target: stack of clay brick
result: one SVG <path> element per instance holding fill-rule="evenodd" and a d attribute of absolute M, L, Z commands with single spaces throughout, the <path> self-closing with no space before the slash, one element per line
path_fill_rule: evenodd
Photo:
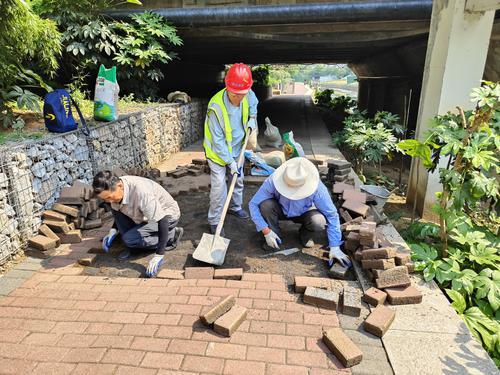
<path fill-rule="evenodd" d="M 204 173 L 211 173 L 209 168 L 208 163 L 205 159 L 193 159 L 191 164 L 181 166 L 177 166 L 176 170 L 171 170 L 166 172 L 166 176 L 175 178 L 177 179 L 188 175 L 193 176 L 198 176 Z"/>
<path fill-rule="evenodd" d="M 210 185 L 209 167 L 206 160 L 202 159 L 193 159 L 191 164 L 184 166 L 178 166 L 175 170 L 171 170 L 166 172 L 161 172 L 159 176 L 153 179 L 167 190 L 174 198 L 180 195 L 203 191 L 209 191 Z"/>
<path fill-rule="evenodd" d="M 351 171 L 351 163 L 344 160 L 328 160 L 327 163 L 328 170 L 326 178 L 328 182 L 333 183 L 345 182 L 354 184 L 354 181 L 352 177 L 348 177 Z"/>
<path fill-rule="evenodd" d="M 361 316 L 362 303 L 356 289 L 347 282 L 341 282 L 324 278 L 297 276 L 295 279 L 295 291 L 298 293 L 303 293 L 303 302 L 324 309 L 332 310 L 342 314 L 357 317 Z M 362 361 L 363 353 L 355 343 L 345 334 L 341 328 L 333 328 L 323 332 L 323 341 L 326 345 L 344 366 L 351 367 L 358 364 Z"/>
<path fill-rule="evenodd" d="M 223 336 L 230 337 L 239 327 L 243 323 L 247 316 L 248 310 L 244 307 L 236 305 L 236 300 L 234 296 L 230 295 L 222 298 L 216 303 L 204 310 L 200 316 L 201 322 L 205 325 L 213 327 L 214 331 Z M 239 280 L 243 277 L 243 268 L 215 269 L 212 267 L 186 267 L 184 271 L 180 270 L 162 269 L 157 276 L 158 278 L 173 279 L 216 279 Z"/>
<path fill-rule="evenodd" d="M 223 336 L 230 337 L 239 327 L 243 323 L 247 316 L 247 308 L 237 305 L 236 304 L 235 296 L 229 295 L 228 296 L 221 298 L 222 299 L 205 310 L 206 311 L 200 315 L 200 319 L 203 324 L 208 326 L 212 326 L 215 332 Z"/>
<path fill-rule="evenodd" d="M 102 227 L 103 221 L 112 217 L 109 206 L 101 207 L 101 203 L 97 198 L 93 198 L 93 190 L 91 186 L 77 180 L 71 187 L 66 187 L 62 188 L 57 204 L 68 207 L 73 210 L 66 209 L 65 214 L 69 216 L 68 221 L 74 224 L 76 229 L 92 229 Z M 78 215 L 74 216 L 75 210 L 78 210 Z M 71 212 L 73 216 L 67 213 Z"/>
<path fill-rule="evenodd" d="M 154 180 L 160 177 L 161 173 L 159 169 L 155 168 L 145 168 L 133 167 L 134 168 L 129 168 L 126 172 L 118 168 L 112 171 L 120 177 L 124 175 L 129 175 L 143 177 L 148 178 Z"/>
<path fill-rule="evenodd" d="M 345 240 L 344 249 L 353 255 L 355 261 L 361 262 L 362 268 L 367 271 L 375 283 L 378 289 L 384 289 L 386 292 L 376 291 L 387 295 L 387 301 L 392 305 L 403 304 L 421 303 L 422 295 L 411 283 L 409 273 L 414 271 L 414 265 L 411 260 L 409 251 L 397 251 L 395 246 L 391 242 L 387 240 L 383 234 L 377 231 L 376 223 L 371 221 L 355 219 L 353 221 L 343 224 L 341 227 L 344 233 Z"/>
<path fill-rule="evenodd" d="M 82 241 L 81 229 L 92 229 L 102 226 L 102 220 L 110 217 L 110 212 L 106 212 L 104 208 L 99 207 L 97 199 L 92 198 L 92 188 L 88 185 L 81 182 L 76 182 L 73 186 L 62 188 L 58 202 L 54 204 L 50 210 L 45 210 L 42 214 L 42 224 L 39 229 L 39 235 L 32 237 L 29 241 L 29 246 L 37 250 L 44 251 L 52 250 L 62 244 L 78 243 Z"/>
<path fill-rule="evenodd" d="M 368 194 L 356 190 L 353 185 L 345 183 L 335 183 L 332 188 L 333 198 L 339 208 L 339 213 L 345 222 L 349 222 L 354 218 L 359 216 L 368 217 L 371 211 L 370 206 L 366 203 L 375 203 L 374 197 Z"/>

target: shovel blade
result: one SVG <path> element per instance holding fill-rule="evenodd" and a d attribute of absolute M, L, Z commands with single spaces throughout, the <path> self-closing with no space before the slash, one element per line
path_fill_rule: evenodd
<path fill-rule="evenodd" d="M 215 236 L 210 234 L 204 233 L 199 244 L 195 250 L 193 254 L 193 258 L 203 262 L 220 266 L 224 263 L 225 257 L 230 241 L 230 240 L 220 236 Z"/>

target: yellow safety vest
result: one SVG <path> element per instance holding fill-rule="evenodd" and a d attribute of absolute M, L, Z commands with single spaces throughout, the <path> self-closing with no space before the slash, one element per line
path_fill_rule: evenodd
<path fill-rule="evenodd" d="M 224 129 L 226 141 L 230 153 L 232 153 L 232 129 L 227 110 L 224 101 L 223 96 L 226 89 L 224 88 L 212 97 L 208 105 L 207 114 L 204 127 L 204 143 L 203 141 L 206 157 L 216 163 L 222 166 L 224 166 L 228 164 L 214 152 L 212 148 L 212 135 L 209 126 L 209 115 L 212 110 L 214 112 L 219 122 Z M 242 123 L 246 132 L 246 129 L 249 117 L 249 105 L 247 97 L 245 96 L 242 102 Z"/>

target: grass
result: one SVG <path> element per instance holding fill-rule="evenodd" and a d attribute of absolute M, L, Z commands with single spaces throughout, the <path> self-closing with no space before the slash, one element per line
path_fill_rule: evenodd
<path fill-rule="evenodd" d="M 9 129 L 0 129 L 0 145 L 10 142 L 19 142 L 29 140 L 41 139 L 49 133 L 44 127 L 42 114 L 24 110 L 15 110 L 16 114 L 21 116 L 27 123 L 24 128 L 19 130 Z M 120 115 L 136 112 L 143 110 L 154 105 L 161 104 L 161 102 L 146 101 L 142 102 L 136 101 L 133 95 L 129 95 L 118 99 L 118 111 Z M 77 103 L 83 115 L 89 126 L 97 124 L 93 117 L 94 104 L 92 100 L 86 99 L 86 95 L 78 91 L 73 91 L 72 96 Z M 72 105 L 73 116 L 78 123 L 81 123 L 76 110 Z M 40 108 L 43 108 L 43 101 L 40 101 Z"/>

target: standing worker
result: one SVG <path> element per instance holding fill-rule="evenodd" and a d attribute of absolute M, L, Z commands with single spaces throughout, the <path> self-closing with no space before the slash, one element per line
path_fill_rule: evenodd
<path fill-rule="evenodd" d="M 258 101 L 253 91 L 250 89 L 253 83 L 251 71 L 247 65 L 238 63 L 231 66 L 225 78 L 225 87 L 211 98 L 208 106 L 204 129 L 204 147 L 211 173 L 210 205 L 208 215 L 208 222 L 213 235 L 221 218 L 223 207 L 227 196 L 226 173 L 230 173 L 229 180 L 234 173 L 238 175 L 228 212 L 241 219 L 249 219 L 249 214 L 242 208 L 243 198 L 243 177 L 242 168 L 238 170 L 237 161 L 242 149 L 247 129 L 255 130 L 256 126 L 257 109 Z"/>
<path fill-rule="evenodd" d="M 163 263 L 165 250 L 175 249 L 183 234 L 183 228 L 177 226 L 180 216 L 180 210 L 178 204 L 166 190 L 159 184 L 149 179 L 135 176 L 127 176 L 117 177 L 112 171 L 101 171 L 94 176 L 93 183 L 94 193 L 104 201 L 111 204 L 114 221 L 113 227 L 103 239 L 103 249 L 106 253 L 119 233 L 127 249 L 118 256 L 122 261 L 130 256 L 130 249 L 153 250 L 155 254 L 149 263 L 146 273 L 147 277 L 155 277 Z"/>
<path fill-rule="evenodd" d="M 279 225 L 279 220 L 289 220 L 302 225 L 299 231 L 299 236 L 303 247 L 314 247 L 313 236 L 314 232 L 326 229 L 330 249 L 329 256 L 332 262 L 334 258 L 344 267 L 351 267 L 351 262 L 349 258 L 340 248 L 342 241 L 339 218 L 338 214 L 325 185 L 320 181 L 319 172 L 312 162 L 302 157 L 296 157 L 285 162 L 266 179 L 249 203 L 250 213 L 258 231 L 264 235 L 265 242 L 262 247 L 266 250 L 279 249 L 283 239 Z"/>

